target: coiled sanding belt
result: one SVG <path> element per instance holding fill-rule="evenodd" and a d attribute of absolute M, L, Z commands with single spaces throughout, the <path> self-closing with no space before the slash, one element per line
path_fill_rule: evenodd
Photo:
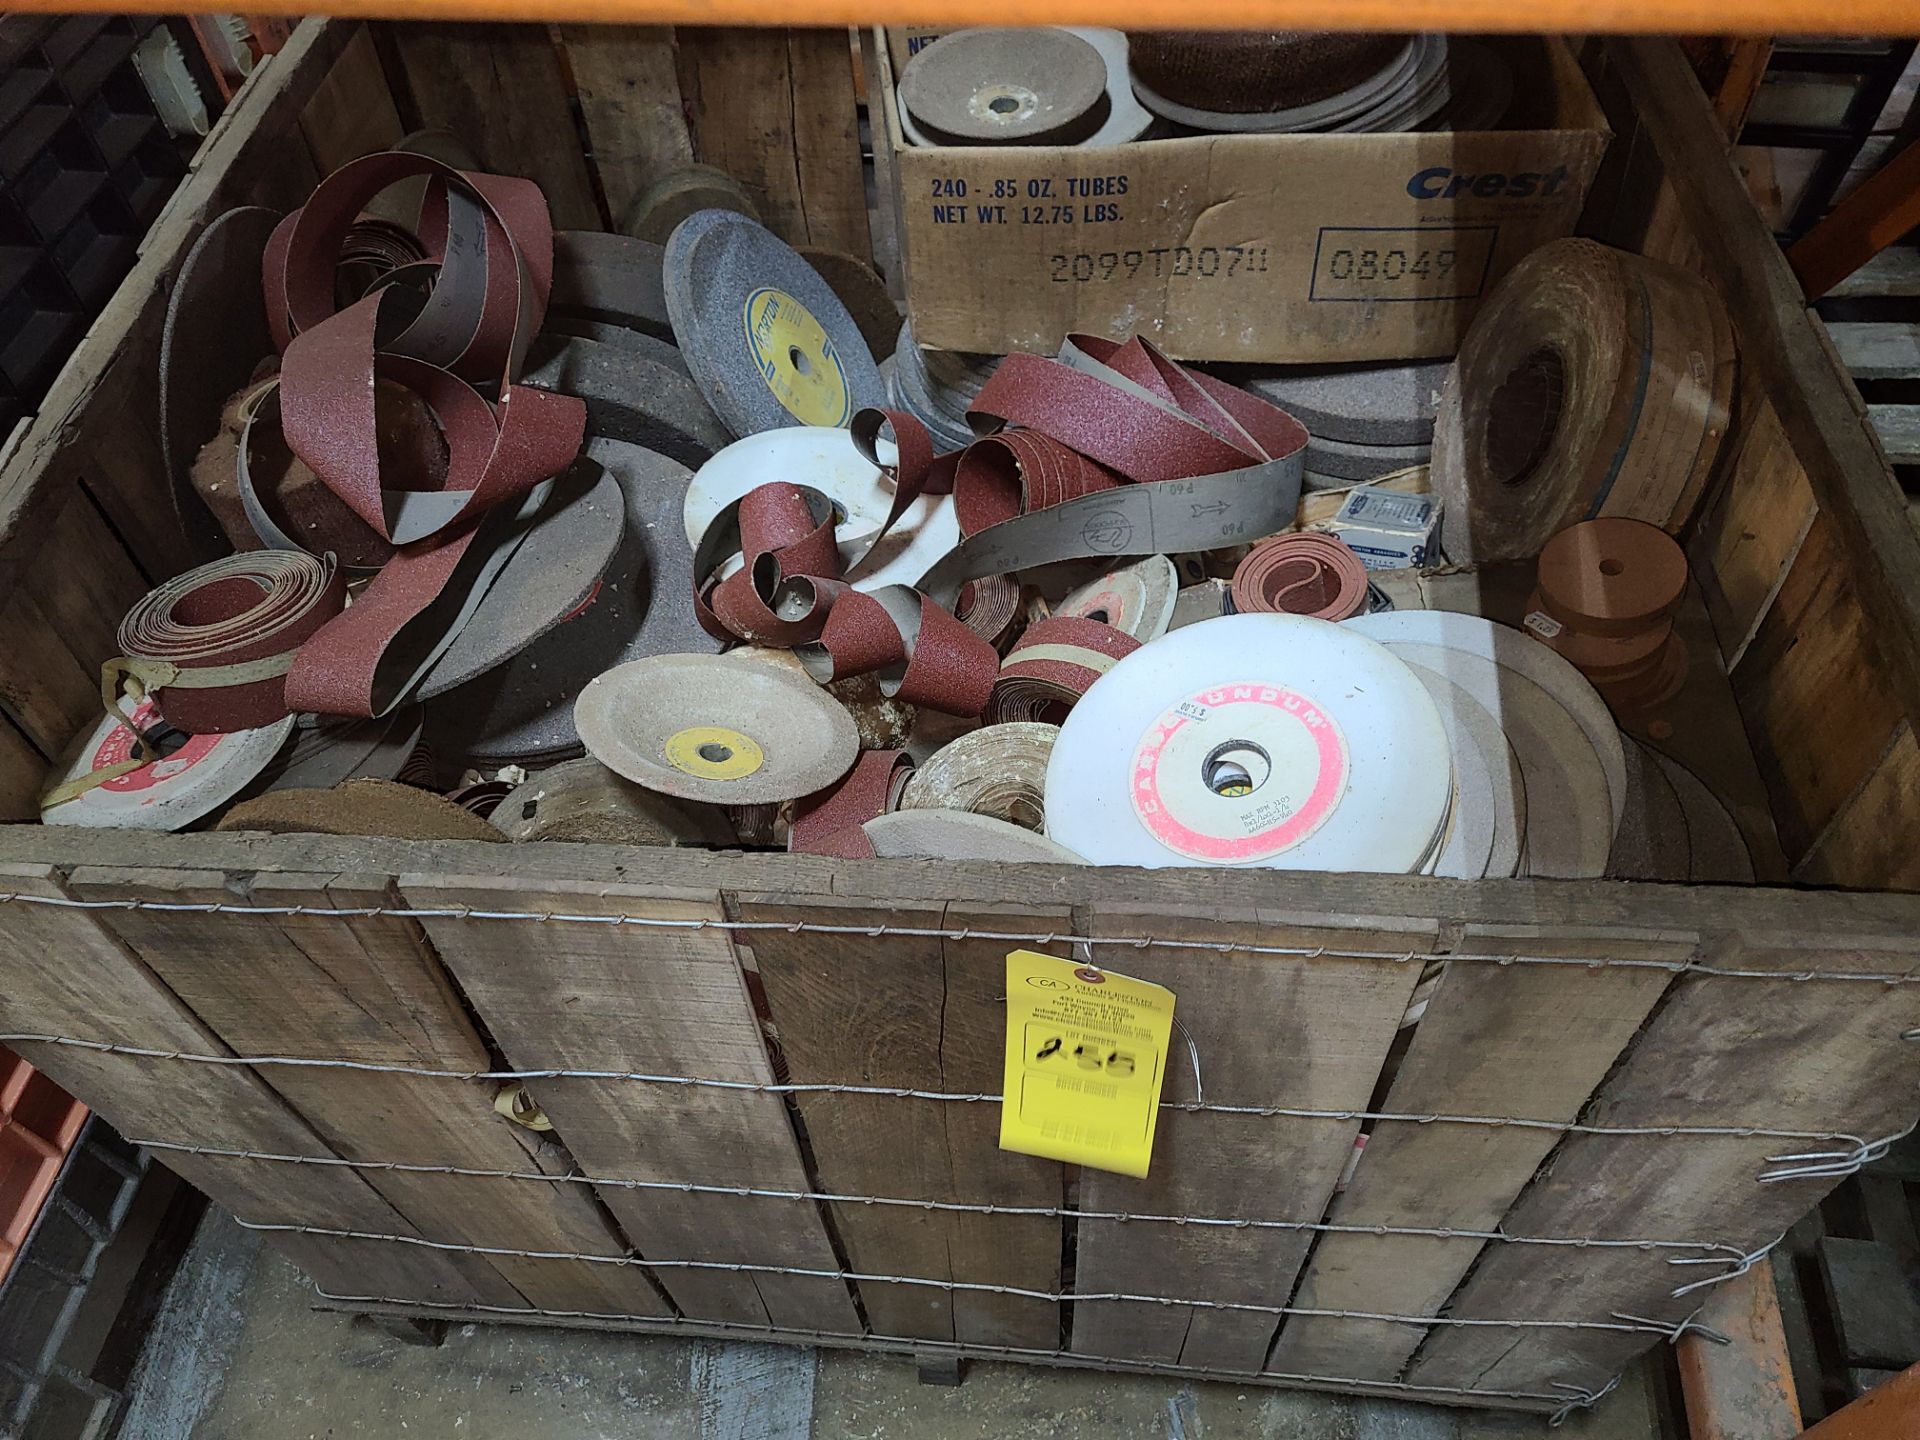
<path fill-rule="evenodd" d="M 528 180 L 458 171 L 422 156 L 389 152 L 362 157 L 334 172 L 272 236 L 263 265 L 268 320 L 282 356 L 280 402 L 283 431 L 291 448 L 364 522 L 399 548 L 351 608 L 304 645 L 287 679 L 288 704 L 320 713 L 373 716 L 399 703 L 454 637 L 512 552 L 545 497 L 538 487 L 574 459 L 584 433 L 585 407 L 574 397 L 548 394 L 516 384 L 524 352 L 543 316 L 552 279 L 552 231 L 543 196 Z M 418 176 L 427 180 L 417 230 L 425 253 L 439 264 L 429 293 L 390 284 L 338 311 L 335 296 L 336 261 L 361 211 L 384 190 Z M 448 446 L 447 478 L 439 490 L 411 490 L 383 483 L 374 400 L 376 378 L 413 390 L 433 413 Z"/>
<path fill-rule="evenodd" d="M 1137 640 L 1110 625 L 1087 619 L 1061 616 L 1030 626 L 1004 659 L 988 705 L 988 724 L 1022 721 L 1058 724 L 1083 694 L 1119 660 L 1141 648 Z"/>
<path fill-rule="evenodd" d="M 1726 434 L 1736 363 L 1731 327 L 1719 298 L 1704 282 L 1677 268 L 1583 240 L 1568 239 L 1536 249 L 1506 276 L 1478 313 L 1443 389 L 1431 459 L 1432 489 L 1442 497 L 1442 543 L 1450 560 L 1465 564 L 1535 556 L 1554 533 L 1577 521 L 1603 515 L 1627 516 L 1678 531 L 1692 515 Z"/>
<path fill-rule="evenodd" d="M 864 750 L 850 771 L 830 788 L 795 801 L 788 848 L 793 852 L 849 858 L 874 858 L 875 852 L 861 827 L 867 821 L 894 810 L 914 769 L 912 759 L 904 750 Z"/>
<path fill-rule="evenodd" d="M 221 734 L 267 726 L 294 713 L 286 698 L 286 677 L 302 644 L 343 610 L 346 582 L 330 556 L 323 559 L 290 550 L 233 554 L 164 582 L 136 604 L 123 619 L 116 635 L 121 654 L 102 668 L 102 699 L 107 709 L 118 713 L 123 682 L 129 678 L 154 701 L 166 723 L 189 734 Z"/>
<path fill-rule="evenodd" d="M 1275 536 L 1256 545 L 1235 569 L 1230 588 L 1236 613 L 1290 613 L 1333 622 L 1344 621 L 1362 612 L 1367 603 L 1368 579 L 1360 556 L 1336 537 L 1318 532 L 1303 531 Z"/>

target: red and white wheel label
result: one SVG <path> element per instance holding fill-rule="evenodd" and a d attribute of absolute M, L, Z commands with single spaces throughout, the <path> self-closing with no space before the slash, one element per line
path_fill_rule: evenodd
<path fill-rule="evenodd" d="M 1254 682 L 1207 687 L 1166 710 L 1144 734 L 1133 757 L 1130 791 L 1134 810 L 1149 833 L 1163 846 L 1187 858 L 1225 864 L 1256 862 L 1284 852 L 1307 840 L 1334 813 L 1346 791 L 1350 761 L 1344 735 L 1332 717 L 1311 699 L 1285 687 Z"/>
<path fill-rule="evenodd" d="M 191 736 L 180 749 L 164 759 L 103 783 L 98 789 L 112 793 L 129 793 L 143 791 L 175 778 L 209 756 L 226 737 L 217 733 Z M 133 759 L 134 737 L 123 725 L 111 728 L 93 756 L 89 769 L 96 771 Z M 140 701 L 131 714 L 134 724 L 145 729 L 159 722 L 161 716 L 149 697 Z"/>

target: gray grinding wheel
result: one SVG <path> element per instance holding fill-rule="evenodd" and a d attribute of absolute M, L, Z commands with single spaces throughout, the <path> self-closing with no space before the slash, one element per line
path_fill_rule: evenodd
<path fill-rule="evenodd" d="M 1281 407 L 1300 421 L 1313 437 L 1368 446 L 1430 446 L 1434 431 L 1440 391 L 1451 361 L 1437 360 L 1386 364 L 1366 364 L 1272 370 L 1249 374 L 1238 381 L 1245 389 Z"/>
<path fill-rule="evenodd" d="M 629 348 L 581 338 L 548 334 L 535 339 L 522 380 L 532 387 L 576 396 L 587 404 L 589 434 L 656 450 L 685 465 L 697 466 L 734 439 L 704 401 L 684 367 L 656 362 Z"/>
<path fill-rule="evenodd" d="M 660 245 L 615 234 L 593 231 L 557 231 L 554 235 L 554 271 L 548 314 L 576 316 L 624 325 L 672 343 L 676 337 L 664 294 L 662 272 L 664 252 Z"/>
<path fill-rule="evenodd" d="M 624 496 L 624 528 L 617 552 L 585 605 L 544 636 L 540 644 L 450 694 L 434 707 L 431 737 L 436 749 L 472 764 L 491 765 L 580 753 L 582 745 L 574 723 L 573 696 L 598 674 L 628 660 L 664 653 L 717 653 L 721 647 L 694 618 L 692 559 L 682 516 L 691 470 L 662 455 L 619 441 L 596 437 L 587 442 L 583 463 L 602 471 Z"/>
<path fill-rule="evenodd" d="M 1107 118 L 1107 65 L 1099 51 L 1080 37 L 1060 28 L 979 28 L 950 33 L 912 58 L 901 75 L 898 98 L 921 130 L 939 144 L 1012 145 L 1073 144 L 1093 134 Z"/>
<path fill-rule="evenodd" d="M 1313 435 L 1309 440 L 1305 455 L 1305 468 L 1317 475 L 1340 478 L 1350 483 L 1371 481 L 1410 467 L 1429 464 L 1431 456 L 1431 445 L 1358 445 Z"/>
<path fill-rule="evenodd" d="M 831 288 L 795 251 L 759 224 L 731 212 L 712 210 L 696 213 L 675 231 L 666 248 L 664 287 L 673 330 L 694 380 L 713 410 L 737 437 L 802 424 L 846 427 L 860 408 L 885 405 L 886 387 L 857 324 Z"/>
<path fill-rule="evenodd" d="M 548 316 L 543 333 L 549 335 L 570 336 L 630 351 L 654 363 L 673 368 L 683 375 L 687 373 L 685 363 L 677 347 L 648 333 L 621 324 L 576 316 Z"/>

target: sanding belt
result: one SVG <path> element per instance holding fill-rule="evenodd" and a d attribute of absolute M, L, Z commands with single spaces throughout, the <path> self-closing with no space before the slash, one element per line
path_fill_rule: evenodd
<path fill-rule="evenodd" d="M 862 827 L 866 821 L 895 809 L 915 764 L 905 750 L 864 750 L 849 772 L 831 787 L 795 802 L 788 849 L 793 852 L 849 858 L 874 858 L 875 852 Z"/>
<path fill-rule="evenodd" d="M 887 696 L 965 717 L 982 714 L 999 673 L 998 655 L 951 613 L 966 582 L 1070 558 L 1207 550 L 1252 540 L 1286 527 L 1297 508 L 1307 434 L 1286 412 L 1226 383 L 1188 371 L 1147 343 L 1071 335 L 1057 360 L 1021 354 L 1007 357 L 968 410 L 980 438 L 953 459 L 953 496 L 964 539 L 911 586 L 857 592 L 841 581 L 832 501 L 822 493 L 781 481 L 763 485 L 720 513 L 696 546 L 695 580 L 702 623 L 718 636 L 790 647 L 819 682 L 878 671 Z M 930 433 L 906 412 L 868 409 L 855 416 L 851 434 L 863 453 L 894 480 L 893 511 L 867 544 L 877 543 L 939 471 Z M 876 442 L 890 427 L 899 462 L 881 467 Z M 714 579 L 735 553 L 745 562 L 725 580 Z"/>
<path fill-rule="evenodd" d="M 336 171 L 273 233 L 262 265 L 269 324 L 282 355 L 279 402 L 284 435 L 294 453 L 368 525 L 399 548 L 350 608 L 303 644 L 286 679 L 286 702 L 298 710 L 363 717 L 383 713 L 400 702 L 459 632 L 546 499 L 546 482 L 572 462 L 585 434 L 585 408 L 579 400 L 515 384 L 528 345 L 544 313 L 552 275 L 552 230 L 543 195 L 529 180 L 456 171 L 425 156 L 390 152 L 361 157 Z M 335 310 L 335 264 L 364 206 L 399 181 L 426 176 L 418 232 L 422 250 L 439 267 L 429 294 L 387 283 L 343 310 Z M 448 444 L 448 472 L 439 491 L 383 484 L 376 429 L 375 377 L 412 390 L 433 413 Z"/>
<path fill-rule="evenodd" d="M 1336 622 L 1354 617 L 1366 607 L 1369 581 L 1361 558 L 1337 537 L 1310 531 L 1279 535 L 1258 543 L 1241 561 L 1232 575 L 1231 590 L 1234 610 L 1239 613 L 1286 613 Z"/>
<path fill-rule="evenodd" d="M 1140 648 L 1140 641 L 1111 625 L 1082 617 L 1054 617 L 1030 626 L 1006 656 L 990 697 L 987 715 L 989 725 L 1020 720 L 1058 723 L 1068 709 L 1120 659 Z"/>

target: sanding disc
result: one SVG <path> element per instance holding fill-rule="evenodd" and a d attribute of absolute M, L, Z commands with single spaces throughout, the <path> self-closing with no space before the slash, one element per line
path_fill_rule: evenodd
<path fill-rule="evenodd" d="M 1088 582 L 1071 591 L 1053 611 L 1054 616 L 1092 619 L 1112 626 L 1144 644 L 1167 632 L 1178 590 L 1178 577 L 1171 561 L 1164 555 L 1151 555 Z"/>
<path fill-rule="evenodd" d="M 424 700 L 456 688 L 510 660 L 559 623 L 589 598 L 619 547 L 624 527 L 620 487 L 596 465 L 582 457 L 555 481 L 551 497 L 455 639 L 426 672 L 414 693 Z"/>
<path fill-rule="evenodd" d="M 236 805 L 215 825 L 218 831 L 262 831 L 274 834 L 366 835 L 418 840 L 473 840 L 504 843 L 507 838 L 481 817 L 444 796 L 391 780 L 358 779 L 324 790 L 275 790 Z"/>
<path fill-rule="evenodd" d="M 42 810 L 42 823 L 50 825 L 178 830 L 204 817 L 239 793 L 266 768 L 294 731 L 295 719 L 289 715 L 269 726 L 220 734 L 194 735 L 167 757 L 102 783 L 68 801 Z M 131 731 L 105 715 L 67 753 L 50 778 L 49 789 L 140 757 Z M 141 700 L 130 712 L 134 724 L 144 730 L 161 725 L 161 716 L 150 698 Z"/>
<path fill-rule="evenodd" d="M 1577 669 L 1527 634 L 1480 617 L 1435 610 L 1398 610 L 1365 616 L 1349 622 L 1383 643 L 1402 640 L 1439 646 L 1483 657 L 1529 680 L 1549 694 L 1573 718 L 1594 751 L 1605 774 L 1614 824 L 1618 824 L 1624 800 L 1625 766 L 1622 736 L 1605 701 Z"/>
<path fill-rule="evenodd" d="M 703 209 L 721 209 L 759 221 L 759 211 L 745 189 L 731 175 L 713 166 L 695 164 L 665 175 L 651 183 L 636 197 L 621 220 L 621 231 L 635 238 L 662 246 L 681 222 Z"/>
<path fill-rule="evenodd" d="M 1721 799 L 1689 768 L 1666 754 L 1647 749 L 1673 787 L 1684 812 L 1690 844 L 1688 879 L 1696 883 L 1727 883 L 1752 884 L 1755 877 L 1751 853 L 1740 826 Z"/>
<path fill-rule="evenodd" d="M 1123 658 L 1093 684 L 1066 718 L 1049 764 L 1046 796 L 1047 834 L 1097 864 L 1174 865 L 1256 865 L 1274 868 L 1410 873 L 1426 862 L 1446 820 L 1453 786 L 1449 741 L 1430 694 L 1404 664 L 1353 629 L 1290 615 L 1231 616 L 1171 633 Z"/>
<path fill-rule="evenodd" d="M 625 325 L 671 343 L 676 338 L 666 299 L 663 268 L 665 251 L 661 245 L 622 235 L 596 231 L 555 231 L 553 284 L 548 307 L 548 315 L 573 315 Z"/>
<path fill-rule="evenodd" d="M 231 210 L 210 221 L 188 252 L 168 298 L 158 360 L 160 440 L 177 519 L 185 536 L 209 558 L 226 551 L 225 539 L 191 482 L 192 465 L 200 447 L 216 435 L 228 397 L 248 384 L 261 357 L 273 353 L 262 288 L 258 281 L 267 241 L 281 217 L 271 209 L 250 206 Z"/>
<path fill-rule="evenodd" d="M 856 728 L 849 714 L 817 685 L 772 666 L 730 656 L 667 655 L 628 662 L 598 677 L 584 689 L 575 707 L 576 726 L 589 753 L 628 780 L 668 795 L 726 805 L 754 805 L 791 799 L 822 790 L 845 774 L 859 754 Z"/>
<path fill-rule="evenodd" d="M 563 763 L 533 776 L 502 798 L 488 819 L 511 840 L 676 846 L 736 844 L 738 839 L 723 810 L 663 795 L 623 779 L 589 756 Z"/>
<path fill-rule="evenodd" d="M 905 66 L 898 88 L 902 108 L 935 143 L 958 145 L 1072 145 L 1093 135 L 1105 120 L 1107 68 L 1097 49 L 1062 28 L 984 28 L 955 31 L 920 52 Z"/>
<path fill-rule="evenodd" d="M 521 382 L 536 388 L 576 396 L 586 404 L 588 434 L 650 449 L 689 466 L 697 466 L 731 442 L 732 435 L 711 410 L 683 365 L 655 361 L 629 348 L 584 338 L 546 334 L 534 341 Z"/>
<path fill-rule="evenodd" d="M 1299 103 L 1283 103 L 1280 108 L 1236 111 L 1184 103 L 1160 94 L 1141 75 L 1137 59 L 1133 71 L 1133 89 L 1146 108 L 1171 121 L 1200 131 L 1224 133 L 1286 133 L 1328 131 L 1349 127 L 1368 128 L 1371 117 L 1397 111 L 1409 96 L 1432 90 L 1435 71 L 1444 70 L 1447 43 L 1444 36 L 1420 35 L 1399 44 L 1380 67 L 1337 92 Z"/>
<path fill-rule="evenodd" d="M 1314 441 L 1329 440 L 1369 446 L 1430 446 L 1440 391 L 1451 361 L 1435 360 L 1385 364 L 1371 363 L 1325 367 L 1295 367 L 1260 372 L 1237 381 L 1242 387 L 1284 409 L 1305 425 Z"/>
<path fill-rule="evenodd" d="M 792 249 L 760 224 L 726 211 L 702 211 L 678 226 L 666 247 L 664 278 L 666 303 L 689 370 L 715 413 L 738 437 L 793 425 L 847 426 L 859 408 L 885 406 L 885 384 L 854 319 L 824 280 Z"/>
<path fill-rule="evenodd" d="M 1128 33 L 1134 70 L 1142 82 L 1170 100 L 1215 111 L 1246 113 L 1270 112 L 1310 104 L 1361 84 L 1395 62 L 1408 47 L 1409 37 L 1403 34 L 1245 31 L 1144 31 Z"/>
<path fill-rule="evenodd" d="M 434 745 L 470 763 L 497 764 L 578 753 L 581 743 L 573 721 L 572 697 L 595 676 L 618 664 L 658 653 L 716 654 L 720 644 L 697 623 L 692 606 L 692 553 L 684 538 L 680 515 L 690 471 L 669 458 L 619 441 L 590 438 L 581 463 L 598 468 L 622 500 L 623 526 L 617 529 L 618 549 L 589 595 L 534 646 L 448 695 L 434 707 Z"/>
<path fill-rule="evenodd" d="M 878 858 L 918 858 L 960 860 L 1008 860 L 1083 865 L 1086 859 L 1048 837 L 992 816 L 951 809 L 923 809 L 894 812 L 866 821 L 862 827 Z"/>
<path fill-rule="evenodd" d="M 1093 47 L 1099 53 L 1106 68 L 1105 97 L 1106 119 L 1091 135 L 1077 143 L 1080 148 L 1106 148 L 1125 144 L 1141 138 L 1157 118 L 1137 100 L 1130 77 L 1129 44 L 1126 34 L 1120 30 L 1100 27 L 1060 27 Z M 904 140 L 915 147 L 933 147 L 941 143 L 919 129 L 905 104 L 896 107 Z"/>

